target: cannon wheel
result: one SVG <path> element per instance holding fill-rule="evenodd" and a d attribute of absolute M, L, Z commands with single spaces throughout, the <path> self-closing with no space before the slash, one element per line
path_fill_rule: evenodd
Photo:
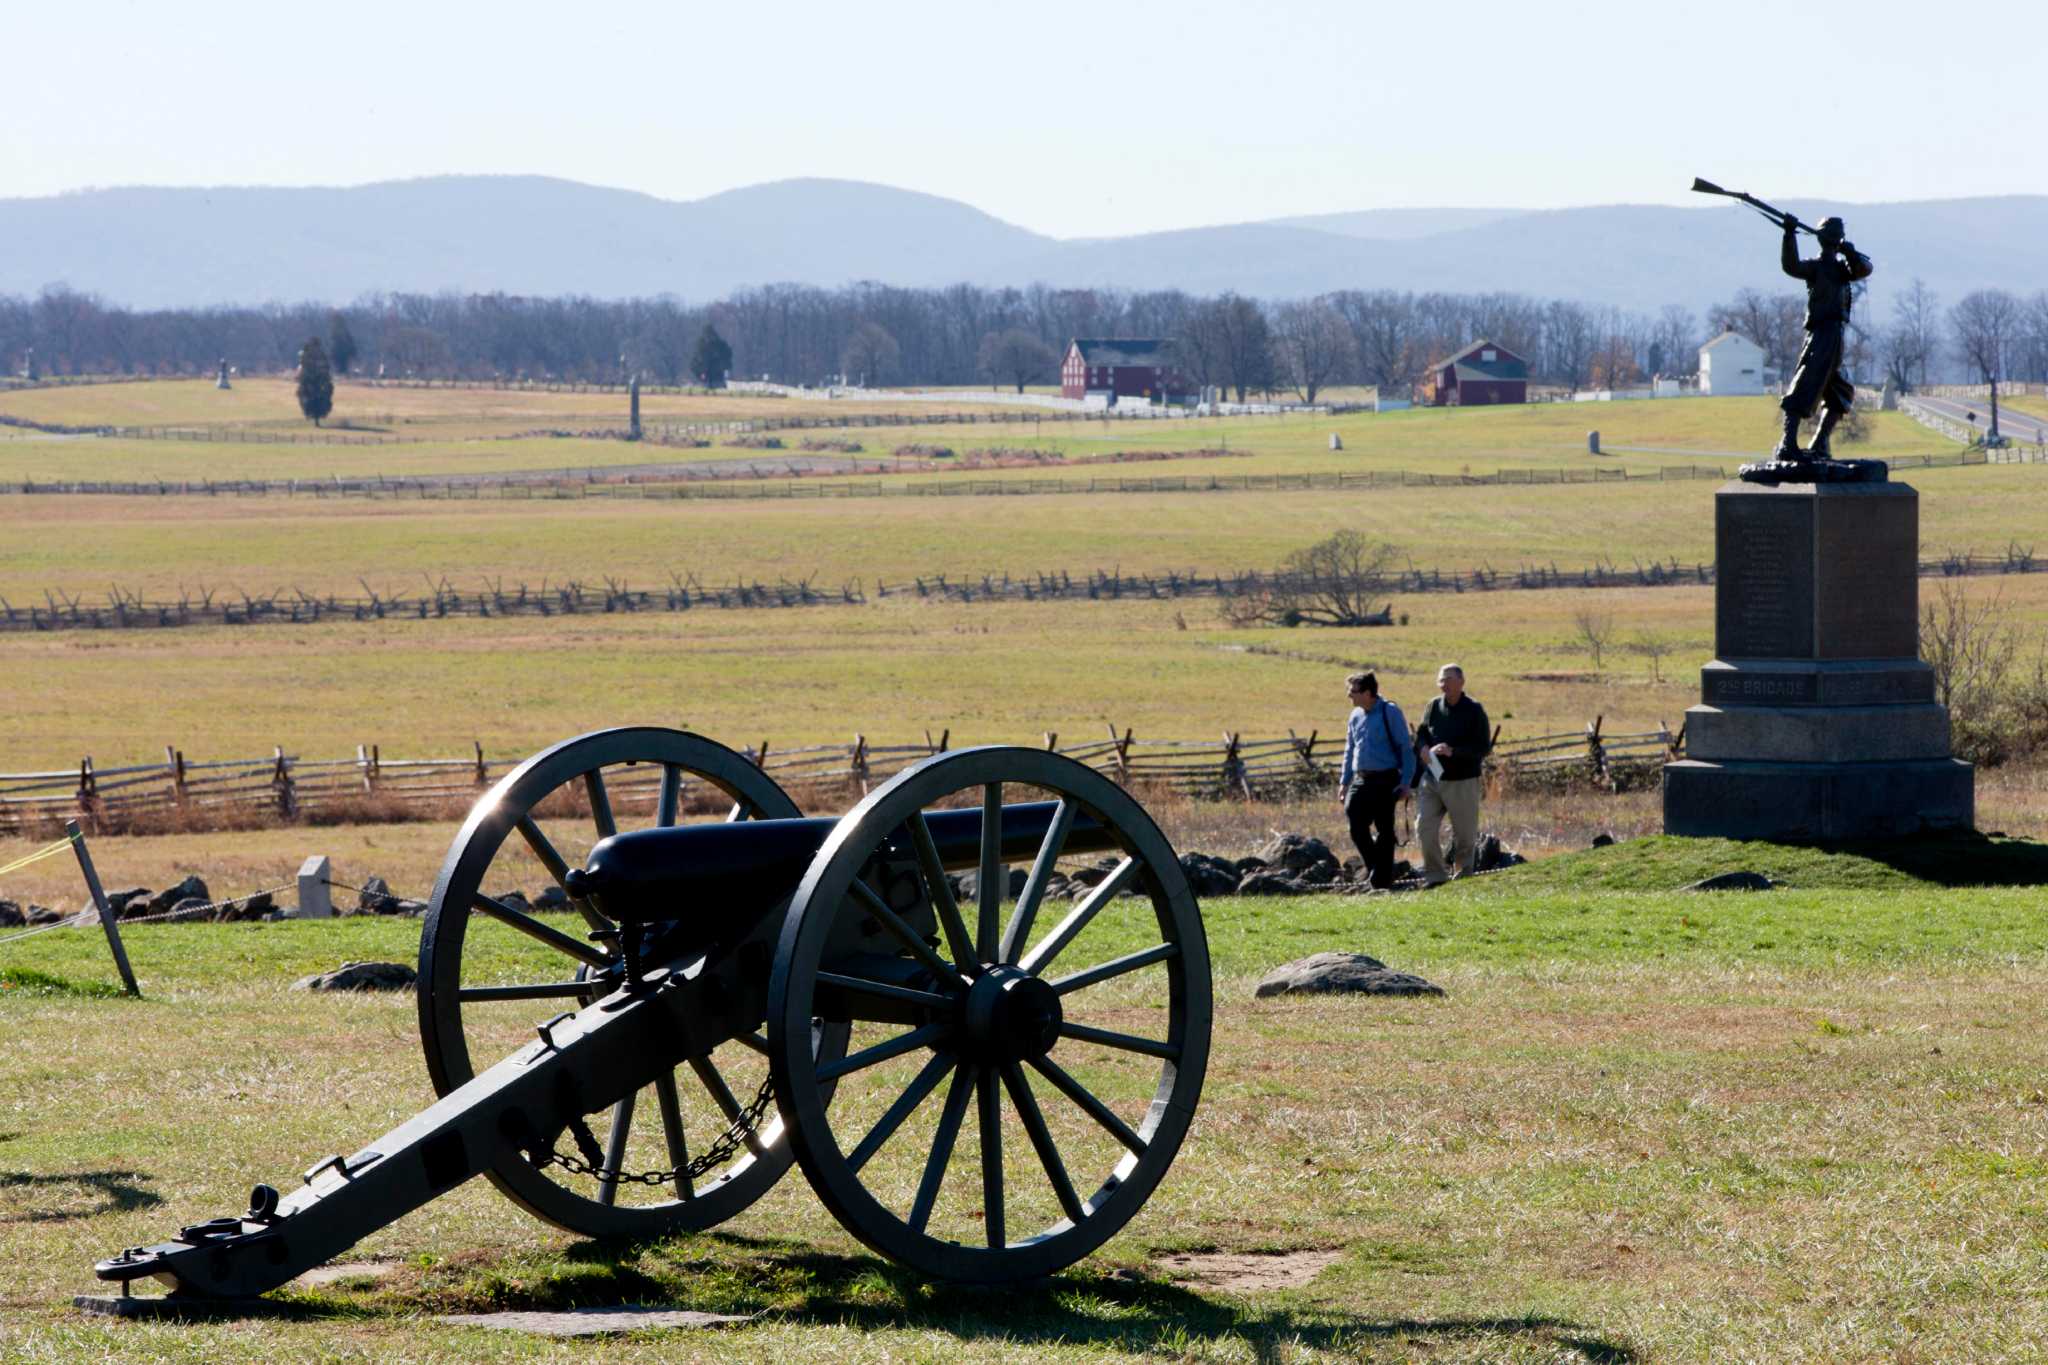
<path fill-rule="evenodd" d="M 1109 779 L 1070 759 L 1035 749 L 990 747 L 936 755 L 878 788 L 845 817 L 812 862 L 786 917 L 771 980 L 767 1025 L 777 1100 L 798 1159 L 817 1194 L 847 1229 L 875 1250 L 935 1277 L 988 1284 L 1048 1276 L 1094 1250 L 1138 1212 L 1165 1173 L 1187 1132 L 1205 1072 L 1211 1017 L 1210 970 L 1199 908 L 1172 848 L 1140 806 Z M 987 834 L 1001 822 L 984 818 L 980 884 L 973 905 L 955 906 L 921 814 L 936 805 L 1000 806 L 1007 783 L 1025 800 L 1056 798 L 1062 804 L 1007 917 L 1002 907 L 1010 881 Z M 1084 812 L 1108 825 L 1121 852 L 1094 868 L 1097 883 L 1061 915 L 1037 915 L 1073 814 Z M 863 1025 L 840 1058 L 819 1058 L 808 1044 L 813 1017 L 862 994 L 915 1008 L 891 1033 Z M 925 967 L 920 990 L 856 979 L 858 959 L 834 958 L 849 916 Z M 901 862 L 918 847 L 915 883 L 941 932 L 927 940 L 867 884 L 878 853 Z M 948 1187 L 948 1168 L 967 1167 Z"/>
<path fill-rule="evenodd" d="M 550 876 L 556 885 L 579 850 L 558 851 L 541 822 L 569 808 L 592 842 L 619 829 L 615 807 L 629 804 L 622 778 L 642 766 L 654 770 L 652 825 L 676 824 L 686 793 L 707 784 L 723 794 L 715 819 L 792 818 L 801 814 L 792 799 L 749 759 L 713 741 L 683 731 L 637 726 L 593 732 L 551 747 L 520 764 L 476 803 L 444 862 L 423 924 L 417 1002 L 427 1066 L 437 1094 L 446 1095 L 472 1078 L 471 1030 L 541 1021 L 563 1010 L 578 1009 L 611 990 L 619 972 L 617 948 L 587 937 L 611 924 L 580 901 L 564 927 L 493 899 L 499 883 Z M 770 1114 L 723 1166 L 698 1178 L 689 1189 L 608 1182 L 546 1171 L 515 1157 L 489 1172 L 490 1179 L 512 1200 L 544 1220 L 588 1237 L 640 1238 L 701 1229 L 733 1217 L 772 1187 L 792 1161 L 777 1118 Z M 652 1165 L 678 1165 L 719 1136 L 719 1131 L 684 1131 L 684 1096 L 693 1112 L 709 1112 L 689 1088 L 701 1087 L 729 1119 L 751 1099 L 765 1069 L 753 1053 L 767 1050 L 759 1035 L 721 1046 L 705 1062 L 681 1068 L 591 1123 L 614 1168 L 618 1167 L 636 1114 L 662 1132 L 668 1159 Z M 543 971 L 538 980 L 479 984 L 472 925 L 487 920 L 504 924 L 555 950 L 560 969 Z M 465 975 L 465 947 L 471 948 L 471 971 Z"/>

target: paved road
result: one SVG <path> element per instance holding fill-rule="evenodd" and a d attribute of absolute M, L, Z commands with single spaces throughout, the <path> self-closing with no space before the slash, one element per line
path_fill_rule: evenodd
<path fill-rule="evenodd" d="M 1981 435 L 1989 429 L 1989 400 L 1930 397 L 1915 394 L 1912 399 L 1938 414 L 1972 429 Z M 2010 408 L 2001 403 L 1999 410 L 2000 432 L 2015 444 L 2037 445 L 2048 439 L 2048 420 Z"/>

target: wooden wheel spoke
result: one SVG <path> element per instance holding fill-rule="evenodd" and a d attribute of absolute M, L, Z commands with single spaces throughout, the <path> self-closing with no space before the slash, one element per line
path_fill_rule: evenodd
<path fill-rule="evenodd" d="M 566 862 L 529 813 L 520 817 L 516 827 L 521 836 L 558 886 L 566 892 L 565 880 L 568 869 Z M 609 920 L 595 910 L 586 899 L 571 897 L 571 902 L 593 930 L 609 930 L 612 926 Z"/>
<path fill-rule="evenodd" d="M 934 1022 L 817 1067 L 815 1074 L 819 1082 L 833 1080 L 934 1043 L 945 1037 L 949 1030 L 947 1023 Z"/>
<path fill-rule="evenodd" d="M 908 1219 L 908 1225 L 921 1234 L 928 1224 L 963 1121 L 967 1102 L 973 1090 L 973 1066 L 961 1065 L 954 1075 L 936 1131 L 925 1167 Z"/>
<path fill-rule="evenodd" d="M 859 994 L 914 1003 L 933 1009 L 951 1010 L 953 1002 L 949 997 L 913 988 L 830 972 L 820 972 L 817 977 L 819 983 Z"/>
<path fill-rule="evenodd" d="M 687 1170 L 689 1155 L 675 1076 L 672 1071 L 664 1071 L 657 1076 L 654 1083 L 669 1162 L 676 1175 L 677 1194 L 684 1199 L 694 1198 L 694 1186 Z"/>
<path fill-rule="evenodd" d="M 959 969 L 938 955 L 913 928 L 885 903 L 879 895 L 861 879 L 855 878 L 849 888 L 862 905 L 911 956 L 932 971 L 941 985 L 954 990 L 961 989 Z"/>
<path fill-rule="evenodd" d="M 1131 1153 L 1143 1156 L 1147 1143 L 1106 1105 L 1048 1057 L 1031 1059 L 1031 1065 Z"/>
<path fill-rule="evenodd" d="M 907 822 L 930 902 L 958 965 L 957 970 L 977 974 L 980 961 L 948 882 L 945 870 L 925 817 L 921 811 L 912 813 Z"/>
<path fill-rule="evenodd" d="M 634 1109 L 635 1097 L 630 1093 L 613 1106 L 605 1151 L 604 1166 L 607 1173 L 599 1179 L 598 1202 L 607 1205 L 615 1205 L 618 1183 L 618 1174 L 622 1168 Z"/>
<path fill-rule="evenodd" d="M 1001 1249 L 1007 1245 L 1004 1211 L 1004 1188 L 1002 1162 L 1001 1095 L 998 1076 L 993 1068 L 985 1066 L 979 1069 L 977 1080 L 979 1132 L 981 1149 L 983 1208 L 986 1243 L 990 1248 Z"/>
<path fill-rule="evenodd" d="M 680 801 L 681 769 L 679 765 L 665 762 L 660 783 L 655 823 L 657 827 L 673 827 L 676 823 Z"/>
<path fill-rule="evenodd" d="M 733 1041 L 765 1057 L 771 1055 L 771 1050 L 765 1035 L 759 1032 L 737 1035 Z"/>
<path fill-rule="evenodd" d="M 1053 818 L 1039 849 L 1000 946 L 999 961 L 1014 964 L 1026 944 L 1052 872 L 1076 817 L 1075 807 L 1062 799 L 1057 804 Z"/>
<path fill-rule="evenodd" d="M 736 800 L 725 817 L 725 823 L 737 823 L 754 818 L 758 813 L 757 808 L 745 800 Z"/>
<path fill-rule="evenodd" d="M 892 1136 L 957 1063 L 951 1054 L 935 1052 L 919 1073 L 846 1159 L 850 1170 L 857 1174 Z"/>
<path fill-rule="evenodd" d="M 582 775 L 597 834 L 600 839 L 611 837 L 617 832 L 616 823 L 601 769 L 593 769 Z"/>
<path fill-rule="evenodd" d="M 729 1123 L 739 1119 L 744 1110 L 709 1056 L 689 1059 L 691 1066 Z M 758 1157 L 764 1155 L 767 1149 L 754 1129 L 750 1128 L 743 1134 L 743 1140 L 749 1151 Z"/>
<path fill-rule="evenodd" d="M 1000 911 L 1007 880 L 1002 859 L 1002 784 L 991 783 L 984 786 L 977 886 L 978 916 L 976 939 L 976 958 L 979 963 L 996 961 L 1001 918 Z M 993 1095 L 992 1080 L 984 1081 L 984 1090 Z"/>
<path fill-rule="evenodd" d="M 1057 1147 L 1026 1078 L 1018 1064 L 1011 1062 L 1003 1066 L 1003 1080 L 1062 1210 L 1069 1220 L 1077 1224 L 1087 1215 L 1072 1184 Z"/>
<path fill-rule="evenodd" d="M 1082 900 L 1018 965 L 1027 973 L 1035 975 L 1042 971 L 1132 879 L 1139 867 L 1136 860 L 1127 856 L 1119 862 L 1115 869 Z"/>
<path fill-rule="evenodd" d="M 1060 1033 L 1063 1038 L 1094 1043 L 1126 1051 L 1177 1061 L 1181 1051 L 1179 1046 L 1066 1021 L 1061 1024 Z"/>
<path fill-rule="evenodd" d="M 472 908 L 567 955 L 598 969 L 610 967 L 610 958 L 598 949 L 546 924 L 526 913 L 479 892 L 472 897 Z"/>
<path fill-rule="evenodd" d="M 586 980 L 544 983 L 462 987 L 457 992 L 457 999 L 464 1003 L 479 1003 L 579 997 L 599 992 L 608 992 L 611 988 L 608 983 Z"/>
<path fill-rule="evenodd" d="M 1178 956 L 1180 952 L 1179 945 L 1167 941 L 1145 950 L 1125 955 L 1055 980 L 1050 983 L 1057 993 L 1064 995 Z"/>

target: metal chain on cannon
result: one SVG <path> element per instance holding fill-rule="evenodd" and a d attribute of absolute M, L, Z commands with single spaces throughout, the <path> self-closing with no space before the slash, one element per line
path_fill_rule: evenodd
<path fill-rule="evenodd" d="M 753 1100 L 736 1115 L 726 1130 L 687 1165 L 672 1170 L 631 1173 L 604 1167 L 602 1151 L 588 1125 L 580 1117 L 572 1119 L 567 1127 L 583 1159 L 552 1150 L 539 1158 L 529 1157 L 537 1171 L 556 1166 L 571 1174 L 586 1175 L 602 1180 L 658 1186 L 676 1181 L 682 1175 L 693 1181 L 721 1166 L 739 1152 L 774 1102 L 772 1078 L 765 1080 Z"/>

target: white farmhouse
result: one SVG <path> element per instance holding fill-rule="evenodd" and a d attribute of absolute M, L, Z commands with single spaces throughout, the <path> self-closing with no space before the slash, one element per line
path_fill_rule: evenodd
<path fill-rule="evenodd" d="M 1699 349 L 1699 390 L 1702 395 L 1759 395 L 1764 393 L 1764 353 L 1758 345 L 1731 329 L 1722 332 Z"/>

